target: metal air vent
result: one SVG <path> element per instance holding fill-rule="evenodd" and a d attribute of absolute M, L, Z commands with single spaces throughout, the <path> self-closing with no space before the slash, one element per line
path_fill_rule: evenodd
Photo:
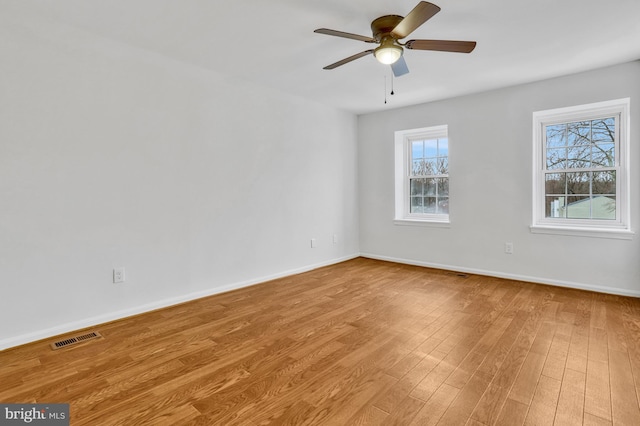
<path fill-rule="evenodd" d="M 70 346 L 84 342 L 90 340 L 97 339 L 102 337 L 100 333 L 96 332 L 91 332 L 84 334 L 67 338 L 54 342 L 50 344 L 51 348 L 54 350 Z"/>

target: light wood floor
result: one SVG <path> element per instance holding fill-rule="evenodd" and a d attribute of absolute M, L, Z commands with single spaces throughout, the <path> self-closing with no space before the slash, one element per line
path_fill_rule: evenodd
<path fill-rule="evenodd" d="M 359 258 L 333 266 L 95 327 L 105 338 L 52 352 L 46 341 L 0 352 L 0 402 L 70 402 L 72 425 L 235 425 L 287 424 L 294 425 L 493 425 L 640 425 L 640 300 L 471 275 L 466 277 L 453 273 Z"/>

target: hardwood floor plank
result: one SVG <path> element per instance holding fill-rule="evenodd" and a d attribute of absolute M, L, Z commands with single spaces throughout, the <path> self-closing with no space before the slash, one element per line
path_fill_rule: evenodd
<path fill-rule="evenodd" d="M 584 414 L 583 426 L 611 426 L 612 422 L 608 420 L 604 419 L 601 418 L 588 413 Z"/>
<path fill-rule="evenodd" d="M 416 350 L 416 354 L 423 357 L 428 355 L 443 341 L 432 336 L 428 337 Z"/>
<path fill-rule="evenodd" d="M 432 354 L 435 358 L 439 358 L 440 362 L 432 369 L 422 381 L 415 386 L 410 395 L 415 398 L 426 402 L 431 396 L 441 385 L 450 374 L 455 370 L 455 366 L 442 361 L 445 357 L 447 355 L 438 351 L 434 351 Z"/>
<path fill-rule="evenodd" d="M 586 374 L 587 369 L 588 337 L 588 333 L 582 334 L 582 332 L 577 331 L 572 334 L 570 342 L 565 368 Z"/>
<path fill-rule="evenodd" d="M 391 413 L 398 404 L 407 397 L 416 386 L 420 382 L 440 363 L 444 354 L 441 354 L 440 358 L 429 355 L 424 358 L 414 367 L 388 389 L 383 389 L 373 400 L 372 404 L 376 407 L 387 413 Z"/>
<path fill-rule="evenodd" d="M 636 393 L 640 404 L 640 321 L 636 321 L 636 316 L 632 305 L 628 303 L 625 299 L 622 304 L 623 308 L 623 324 L 626 334 L 629 358 L 636 388 Z"/>
<path fill-rule="evenodd" d="M 495 423 L 496 426 L 519 426 L 524 424 L 528 412 L 529 406 L 528 404 L 524 404 L 518 401 L 508 398 L 505 402 Z"/>
<path fill-rule="evenodd" d="M 496 373 L 487 389 L 479 401 L 471 415 L 472 418 L 486 424 L 490 424 L 495 422 L 517 378 L 528 355 L 531 351 L 543 321 L 544 312 L 535 308 L 527 319 L 521 331 L 504 361 Z M 539 300 L 540 307 L 544 304 L 544 300 Z"/>
<path fill-rule="evenodd" d="M 388 374 L 399 379 L 403 377 L 405 374 L 411 370 L 426 357 L 420 353 L 413 351 L 411 351 L 397 362 L 390 367 L 386 370 L 387 374 Z"/>
<path fill-rule="evenodd" d="M 640 425 L 640 410 L 636 393 L 636 389 L 627 352 L 622 352 L 612 349 L 609 352 L 610 363 L 609 365 L 610 371 L 612 418 L 614 425 L 629 425 L 633 424 Z M 620 348 L 619 346 L 614 345 L 615 347 Z"/>
<path fill-rule="evenodd" d="M 531 402 L 546 359 L 545 355 L 530 352 L 527 356 L 519 373 L 513 385 L 508 394 L 508 398 L 528 406 Z"/>
<path fill-rule="evenodd" d="M 157 425 L 403 425 L 519 425 L 523 424 L 592 425 L 640 424 L 640 299 L 607 295 L 366 259 L 357 259 L 92 327 L 104 338 L 55 351 L 48 348 L 49 339 L 0 352 L 0 402 L 69 402 L 72 425 L 152 424 Z"/>
<path fill-rule="evenodd" d="M 379 396 L 371 403 L 377 408 L 387 413 L 391 413 L 401 402 L 407 398 L 412 390 L 415 386 L 414 380 L 402 378 L 404 379 L 397 380 L 390 388 L 382 390 Z"/>
<path fill-rule="evenodd" d="M 313 406 L 302 400 L 298 400 L 290 406 L 280 415 L 276 412 L 268 412 L 269 417 L 262 420 L 258 418 L 252 420 L 252 422 L 258 425 L 267 425 L 271 424 L 295 426 L 299 425 L 307 419 L 315 408 Z"/>
<path fill-rule="evenodd" d="M 564 335 L 556 332 L 548 352 L 542 372 L 543 375 L 562 381 L 563 376 L 567 359 L 570 341 L 570 336 Z"/>
<path fill-rule="evenodd" d="M 514 318 L 501 336 L 497 343 L 490 349 L 482 363 L 478 368 L 476 374 L 482 374 L 488 381 L 492 380 L 498 370 L 511 349 L 524 325 L 528 316 L 528 312 L 518 312 Z"/>
<path fill-rule="evenodd" d="M 589 335 L 588 360 L 601 362 L 608 363 L 608 342 L 607 333 L 605 328 L 591 328 Z"/>
<path fill-rule="evenodd" d="M 525 420 L 525 425 L 553 425 L 561 386 L 561 381 L 542 375 L 538 383 L 535 393 Z"/>
<path fill-rule="evenodd" d="M 486 354 L 474 351 L 470 351 L 464 359 L 448 377 L 445 381 L 445 384 L 461 389 L 466 385 L 477 369 L 483 362 Z"/>
<path fill-rule="evenodd" d="M 322 402 L 315 404 L 316 408 L 309 419 L 304 421 L 302 424 L 344 424 L 357 413 L 359 407 L 365 406 L 374 396 L 383 389 L 388 388 L 395 380 L 380 370 L 373 370 L 367 374 L 363 374 L 360 378 L 350 383 L 342 382 L 339 387 L 333 387 Z"/>
<path fill-rule="evenodd" d="M 609 374 L 609 367 L 608 362 L 597 361 L 593 360 L 588 360 L 586 379 L 585 398 L 585 412 L 607 420 L 611 420 L 611 396 Z"/>
<path fill-rule="evenodd" d="M 385 419 L 385 425 L 394 426 L 405 426 L 409 424 L 422 408 L 426 402 L 407 396 L 394 408 L 387 419 Z"/>
<path fill-rule="evenodd" d="M 495 423 L 515 381 L 518 376 L 527 354 L 532 337 L 523 332 L 518 341 L 514 346 L 490 384 L 478 402 L 471 416 L 472 418 L 486 424 Z"/>
<path fill-rule="evenodd" d="M 330 344 L 320 348 L 315 352 L 300 360 L 292 359 L 272 374 L 265 376 L 261 375 L 256 381 L 250 381 L 242 393 L 248 396 L 238 398 L 243 401 L 248 400 L 253 400 L 252 411 L 257 413 L 252 420 L 261 421 L 280 414 L 290 410 L 291 396 L 298 387 L 315 376 L 320 375 L 323 370 L 323 365 L 328 365 L 339 356 L 340 352 L 345 346 L 337 342 L 331 342 Z M 257 394 L 253 394 L 258 390 Z"/>
<path fill-rule="evenodd" d="M 562 382 L 554 424 L 558 425 L 577 426 L 582 425 L 584 414 L 584 401 L 586 377 L 585 373 L 567 369 L 564 375 Z"/>
<path fill-rule="evenodd" d="M 389 415 L 385 412 L 371 405 L 367 405 L 362 408 L 351 418 L 345 424 L 356 426 L 374 426 L 383 425 L 386 419 Z"/>
<path fill-rule="evenodd" d="M 620 303 L 617 297 L 612 297 L 606 302 L 606 331 L 608 347 L 609 351 L 614 351 L 624 353 L 628 352 L 628 346 L 626 336 L 626 331 L 624 327 Z"/>
<path fill-rule="evenodd" d="M 151 404 L 153 405 L 139 406 L 134 410 L 128 410 L 124 412 L 115 412 L 103 414 L 99 419 L 86 422 L 84 420 L 76 421 L 72 418 L 72 425 L 92 425 L 98 422 L 101 424 L 150 424 L 164 426 L 169 426 L 179 424 L 186 424 L 190 421 L 195 419 L 199 416 L 199 412 L 189 404 L 167 407 L 160 404 Z"/>
<path fill-rule="evenodd" d="M 440 419 L 437 424 L 441 426 L 453 426 L 463 424 L 471 417 L 472 413 L 478 402 L 487 389 L 490 383 L 483 375 L 474 375 L 459 393 Z"/>
<path fill-rule="evenodd" d="M 452 386 L 443 383 L 435 392 L 416 415 L 410 424 L 410 426 L 431 426 L 436 425 L 444 413 L 446 412 L 450 405 L 460 392 L 460 390 Z"/>

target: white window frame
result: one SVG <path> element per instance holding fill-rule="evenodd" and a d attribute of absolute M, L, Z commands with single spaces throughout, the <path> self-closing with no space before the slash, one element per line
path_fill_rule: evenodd
<path fill-rule="evenodd" d="M 394 223 L 400 225 L 424 225 L 431 226 L 448 227 L 450 223 L 449 214 L 439 214 L 411 213 L 410 206 L 410 185 L 409 181 L 411 168 L 410 163 L 410 145 L 412 141 L 422 139 L 429 139 L 448 138 L 448 125 L 439 125 L 428 127 L 396 131 L 394 140 L 395 156 L 395 210 Z M 448 157 L 450 160 L 450 140 L 448 140 L 449 148 Z M 448 179 L 451 174 L 447 174 Z"/>
<path fill-rule="evenodd" d="M 594 237 L 629 239 L 633 236 L 630 224 L 630 183 L 629 179 L 630 119 L 630 98 L 615 100 L 533 112 L 533 210 L 531 232 L 540 233 Z M 579 121 L 583 121 L 612 116 L 616 117 L 615 165 L 616 175 L 616 220 L 550 218 L 545 216 L 546 134 L 545 127 L 549 125 Z"/>

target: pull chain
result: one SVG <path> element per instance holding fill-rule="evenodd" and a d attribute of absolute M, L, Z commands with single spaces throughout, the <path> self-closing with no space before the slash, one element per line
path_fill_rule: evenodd
<path fill-rule="evenodd" d="M 387 96 L 386 79 L 386 74 L 384 77 L 384 104 L 387 104 Z"/>
<path fill-rule="evenodd" d="M 394 95 L 393 82 L 394 84 L 394 77 L 392 73 L 391 78 L 391 90 L 390 95 Z"/>

